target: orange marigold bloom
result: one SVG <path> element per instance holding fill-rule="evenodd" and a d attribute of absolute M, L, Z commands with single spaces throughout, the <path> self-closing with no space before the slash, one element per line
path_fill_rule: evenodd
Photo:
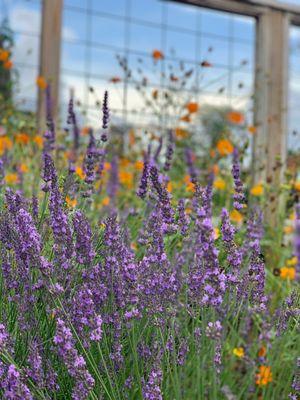
<path fill-rule="evenodd" d="M 130 165 L 130 160 L 126 158 L 121 158 L 120 161 L 120 166 L 123 167 L 128 167 L 126 166 Z"/>
<path fill-rule="evenodd" d="M 296 275 L 296 271 L 295 268 L 291 267 L 292 268 L 286 267 L 282 267 L 280 270 L 280 277 L 283 279 L 287 279 L 294 280 Z"/>
<path fill-rule="evenodd" d="M 21 164 L 19 168 L 20 172 L 25 173 L 27 173 L 29 170 L 28 166 L 25 164 Z"/>
<path fill-rule="evenodd" d="M 68 206 L 68 207 L 73 208 L 77 205 L 77 201 L 76 199 L 72 199 L 68 196 L 66 196 L 66 199 L 65 199 Z"/>
<path fill-rule="evenodd" d="M 189 123 L 191 120 L 190 115 L 187 114 L 187 115 L 181 117 L 180 120 L 181 121 Z"/>
<path fill-rule="evenodd" d="M 33 138 L 33 142 L 40 148 L 42 148 L 43 144 L 43 138 L 40 136 L 36 136 Z"/>
<path fill-rule="evenodd" d="M 232 111 L 234 112 L 229 112 L 227 115 L 227 119 L 230 123 L 235 124 L 240 124 L 244 123 L 245 119 L 245 118 L 243 114 L 239 112 L 236 112 Z"/>
<path fill-rule="evenodd" d="M 182 139 L 187 138 L 189 134 L 187 130 L 183 129 L 178 127 L 179 128 L 175 128 L 175 136 L 180 139 Z"/>
<path fill-rule="evenodd" d="M 3 153 L 7 150 L 10 150 L 12 147 L 12 142 L 7 136 L 4 136 L 0 137 L 0 156 L 4 154 Z"/>
<path fill-rule="evenodd" d="M 10 173 L 6 175 L 4 179 L 7 184 L 15 184 L 19 182 L 19 178 L 17 174 L 15 173 Z"/>
<path fill-rule="evenodd" d="M 91 127 L 85 126 L 83 128 L 82 126 L 81 133 L 84 137 L 85 136 L 89 134 L 90 128 Z"/>
<path fill-rule="evenodd" d="M 159 50 L 155 50 L 157 49 L 153 50 L 152 55 L 153 59 L 155 60 L 159 60 L 164 58 L 164 54 Z"/>
<path fill-rule="evenodd" d="M 293 233 L 294 229 L 294 227 L 290 225 L 288 225 L 284 227 L 283 230 L 285 234 L 289 235 Z"/>
<path fill-rule="evenodd" d="M 109 171 L 111 168 L 111 164 L 108 162 L 104 162 L 104 169 L 105 171 Z"/>
<path fill-rule="evenodd" d="M 125 171 L 120 171 L 119 173 L 119 177 L 120 183 L 127 187 L 129 189 L 131 189 L 133 186 L 133 174 L 131 172 Z"/>
<path fill-rule="evenodd" d="M 219 168 L 218 164 L 214 164 L 212 168 L 212 170 L 215 176 L 216 175 L 218 174 L 220 169 Z"/>
<path fill-rule="evenodd" d="M 234 148 L 231 142 L 227 139 L 222 139 L 218 141 L 217 145 L 217 149 L 221 156 L 225 156 L 232 153 L 234 149 Z"/>
<path fill-rule="evenodd" d="M 187 175 L 183 179 L 186 184 L 186 190 L 189 192 L 195 192 L 195 186 L 193 182 L 191 182 L 190 177 L 191 176 Z"/>
<path fill-rule="evenodd" d="M 166 188 L 169 193 L 171 193 L 173 189 L 173 186 L 171 182 L 169 182 L 168 181 L 167 186 Z"/>
<path fill-rule="evenodd" d="M 215 189 L 220 190 L 224 190 L 226 187 L 226 183 L 222 178 L 218 178 L 214 181 L 213 185 Z"/>
<path fill-rule="evenodd" d="M 186 105 L 186 110 L 187 108 L 188 112 L 192 114 L 192 113 L 196 113 L 199 109 L 199 107 L 198 103 L 194 102 L 190 102 Z"/>
<path fill-rule="evenodd" d="M 256 384 L 260 386 L 265 386 L 273 380 L 272 377 L 271 367 L 262 365 L 263 366 L 259 366 L 259 372 L 256 376 Z"/>
<path fill-rule="evenodd" d="M 8 60 L 4 62 L 3 65 L 4 69 L 7 69 L 8 70 L 12 68 L 13 66 L 13 62 L 10 60 Z"/>
<path fill-rule="evenodd" d="M 29 142 L 30 138 L 28 134 L 24 133 L 18 133 L 16 136 L 16 141 L 17 143 L 27 145 Z"/>
<path fill-rule="evenodd" d="M 46 79 L 42 76 L 38 76 L 36 80 L 36 83 L 38 87 L 42 90 L 45 90 L 47 88 L 47 84 Z"/>
<path fill-rule="evenodd" d="M 82 168 L 79 166 L 77 166 L 75 170 L 75 172 L 79 178 L 84 179 L 85 177 L 85 173 L 84 173 Z"/>
<path fill-rule="evenodd" d="M 211 149 L 210 151 L 210 155 L 213 159 L 216 155 L 216 153 L 214 149 Z"/>
<path fill-rule="evenodd" d="M 300 179 L 298 182 L 297 180 L 294 184 L 294 189 L 299 192 L 300 192 Z"/>
<path fill-rule="evenodd" d="M 101 203 L 103 206 L 108 206 L 110 203 L 110 199 L 108 196 L 104 198 Z"/>
<path fill-rule="evenodd" d="M 143 170 L 144 165 L 143 161 L 139 161 L 139 160 L 135 162 L 135 168 L 139 171 Z"/>
<path fill-rule="evenodd" d="M 9 51 L 6 50 L 1 48 L 0 51 L 0 61 L 5 62 L 8 60 L 9 56 Z"/>
<path fill-rule="evenodd" d="M 259 184 L 251 188 L 250 193 L 254 196 L 258 196 L 256 197 L 263 195 L 264 189 L 263 185 L 261 184 Z"/>
<path fill-rule="evenodd" d="M 239 211 L 235 210 L 232 210 L 230 214 L 230 218 L 233 222 L 240 223 L 243 221 L 243 217 L 241 213 Z"/>

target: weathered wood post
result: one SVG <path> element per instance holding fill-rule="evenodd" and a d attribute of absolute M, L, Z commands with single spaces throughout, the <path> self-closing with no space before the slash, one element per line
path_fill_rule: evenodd
<path fill-rule="evenodd" d="M 40 38 L 40 54 L 39 75 L 45 78 L 51 85 L 52 108 L 54 120 L 57 118 L 59 91 L 60 67 L 61 32 L 62 30 L 62 16 L 63 0 L 43 0 L 42 11 L 41 40 Z M 37 124 L 39 132 L 44 127 L 45 121 L 45 92 L 39 88 L 37 110 Z"/>

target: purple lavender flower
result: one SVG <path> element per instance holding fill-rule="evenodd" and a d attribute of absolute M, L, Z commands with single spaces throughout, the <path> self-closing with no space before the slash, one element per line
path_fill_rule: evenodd
<path fill-rule="evenodd" d="M 107 133 L 106 131 L 108 127 L 109 117 L 108 98 L 108 93 L 109 92 L 105 91 L 104 96 L 102 110 L 103 114 L 102 123 L 103 132 L 101 136 L 101 140 L 104 142 L 108 141 L 107 140 Z"/>
<path fill-rule="evenodd" d="M 238 210 L 242 209 L 244 206 L 245 198 L 244 193 L 243 184 L 240 178 L 240 168 L 238 152 L 237 148 L 235 148 L 233 152 L 233 160 L 232 173 L 234 181 L 234 186 L 235 192 L 233 196 L 234 202 L 234 207 Z"/>
<path fill-rule="evenodd" d="M 162 149 L 163 142 L 163 138 L 164 137 L 160 136 L 159 141 L 159 143 L 154 155 L 153 159 L 156 163 L 158 160 L 158 158 Z"/>
<path fill-rule="evenodd" d="M 143 389 L 143 399 L 148 400 L 161 400 L 163 399 L 161 391 L 160 386 L 162 382 L 162 371 L 159 369 L 152 369 L 149 375 L 149 376 L 148 380 Z"/>
<path fill-rule="evenodd" d="M 146 197 L 147 191 L 148 182 L 149 176 L 149 165 L 148 160 L 144 159 L 144 162 L 142 174 L 139 187 L 137 193 L 137 195 L 143 199 Z"/>
<path fill-rule="evenodd" d="M 7 368 L 3 366 L 2 362 L 0 360 L 0 368 L 2 373 L 0 387 L 3 391 L 3 398 L 9 400 L 32 400 L 33 397 L 28 387 L 26 386 L 20 373 L 15 366 L 16 365 L 10 364 Z"/>
<path fill-rule="evenodd" d="M 48 84 L 46 90 L 46 112 L 47 130 L 44 134 L 44 152 L 50 152 L 54 147 L 56 134 L 55 131 L 55 126 L 52 114 L 53 110 L 52 109 L 51 88 L 50 84 Z"/>
<path fill-rule="evenodd" d="M 87 399 L 89 394 L 93 388 L 95 383 L 93 378 L 86 367 L 86 363 L 83 357 L 80 355 L 75 347 L 75 343 L 70 329 L 66 326 L 64 321 L 62 319 L 58 319 L 57 322 L 56 332 L 53 340 L 56 347 L 58 353 L 64 362 L 67 368 L 69 373 L 74 379 L 74 385 L 72 393 L 72 398 L 75 400 L 83 400 Z"/>
<path fill-rule="evenodd" d="M 188 216 L 185 212 L 184 199 L 179 199 L 178 204 L 178 223 L 182 235 L 186 235 L 187 232 L 189 227 L 189 223 L 190 221 Z"/>
<path fill-rule="evenodd" d="M 295 241 L 294 246 L 295 250 L 294 251 L 297 258 L 296 273 L 296 278 L 298 282 L 300 279 L 300 205 L 299 203 L 296 207 L 296 213 L 295 232 Z"/>
<path fill-rule="evenodd" d="M 75 246 L 77 263 L 84 264 L 87 266 L 91 266 L 94 258 L 95 254 L 92 243 L 92 235 L 91 228 L 86 218 L 80 211 L 76 211 L 73 218 L 74 230 L 76 237 L 76 242 Z"/>
<path fill-rule="evenodd" d="M 68 124 L 72 124 L 73 128 L 73 138 L 74 148 L 75 154 L 79 147 L 79 138 L 80 138 L 76 115 L 74 109 L 74 104 L 73 91 L 71 91 L 70 100 L 69 99 L 68 110 L 68 117 L 67 122 Z"/>
<path fill-rule="evenodd" d="M 169 130 L 168 133 L 168 141 L 167 146 L 165 158 L 166 156 L 166 158 L 164 166 L 164 170 L 168 172 L 171 166 L 171 162 L 173 157 L 174 147 L 174 141 L 173 134 L 171 130 Z"/>

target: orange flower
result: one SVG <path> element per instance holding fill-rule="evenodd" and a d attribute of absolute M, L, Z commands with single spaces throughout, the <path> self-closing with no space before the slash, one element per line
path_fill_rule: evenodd
<path fill-rule="evenodd" d="M 186 110 L 187 108 L 188 112 L 192 114 L 192 113 L 196 113 L 199 109 L 199 105 L 195 102 L 189 102 L 186 106 Z"/>
<path fill-rule="evenodd" d="M 43 144 L 43 138 L 40 136 L 36 136 L 33 138 L 33 142 L 40 148 L 42 148 Z"/>
<path fill-rule="evenodd" d="M 135 169 L 137 169 L 139 171 L 143 170 L 144 165 L 143 161 L 139 161 L 139 160 L 135 162 Z"/>
<path fill-rule="evenodd" d="M 15 173 L 10 173 L 6 175 L 4 179 L 7 184 L 15 184 L 19 182 L 19 178 L 17 174 Z"/>
<path fill-rule="evenodd" d="M 1 48 L 0 51 L 0 61 L 5 62 L 8 60 L 9 56 L 9 51 L 6 50 Z"/>
<path fill-rule="evenodd" d="M 108 162 L 104 162 L 104 169 L 105 171 L 109 171 L 111 168 L 111 164 Z"/>
<path fill-rule="evenodd" d="M 190 177 L 191 176 L 187 175 L 184 177 L 184 181 L 186 184 L 186 190 L 189 192 L 195 192 L 195 186 L 193 182 L 191 182 Z"/>
<path fill-rule="evenodd" d="M 212 168 L 212 170 L 215 176 L 216 175 L 219 173 L 219 168 L 218 164 L 214 164 Z"/>
<path fill-rule="evenodd" d="M 8 70 L 12 68 L 13 66 L 13 62 L 10 60 L 8 60 L 4 62 L 3 65 L 4 69 L 7 69 Z"/>
<path fill-rule="evenodd" d="M 131 189 L 133 186 L 133 174 L 130 172 L 124 171 L 120 171 L 119 174 L 119 179 L 121 184 L 122 184 L 129 189 Z"/>
<path fill-rule="evenodd" d="M 10 139 L 6 136 L 2 136 L 1 138 L 0 136 L 0 156 L 4 154 L 3 153 L 7 150 L 10 150 L 12 147 L 12 143 Z"/>
<path fill-rule="evenodd" d="M 120 166 L 122 167 L 126 167 L 130 165 L 130 160 L 126 158 L 121 158 L 120 161 Z"/>
<path fill-rule="evenodd" d="M 81 167 L 79 166 L 77 166 L 75 170 L 75 172 L 80 179 L 84 179 L 85 177 L 85 175 Z"/>
<path fill-rule="evenodd" d="M 115 76 L 111 78 L 110 81 L 111 82 L 115 84 L 116 83 L 117 83 L 121 82 L 121 78 L 117 76 Z"/>
<path fill-rule="evenodd" d="M 254 196 L 258 197 L 262 195 L 264 191 L 264 188 L 262 184 L 259 184 L 251 188 L 250 193 Z"/>
<path fill-rule="evenodd" d="M 173 186 L 171 182 L 169 182 L 168 181 L 167 186 L 166 188 L 169 193 L 171 193 L 173 189 Z"/>
<path fill-rule="evenodd" d="M 256 376 L 256 384 L 260 386 L 265 386 L 273 380 L 272 377 L 271 367 L 262 365 L 262 366 L 259 367 L 259 372 Z"/>
<path fill-rule="evenodd" d="M 110 198 L 108 196 L 104 198 L 103 199 L 101 203 L 103 206 L 108 206 L 110 202 Z"/>
<path fill-rule="evenodd" d="M 227 119 L 230 123 L 235 124 L 240 124 L 244 123 L 245 119 L 245 118 L 243 114 L 239 112 L 236 112 L 232 111 L 234 112 L 229 112 L 227 115 Z"/>
<path fill-rule="evenodd" d="M 290 225 L 288 225 L 284 227 L 283 230 L 285 234 L 289 235 L 293 233 L 294 229 L 294 227 Z"/>
<path fill-rule="evenodd" d="M 135 242 L 131 242 L 130 247 L 132 250 L 136 251 L 137 249 L 137 244 Z"/>
<path fill-rule="evenodd" d="M 179 128 L 175 128 L 175 135 L 178 139 L 182 139 L 187 138 L 189 134 L 187 130 L 183 129 L 178 127 Z"/>
<path fill-rule="evenodd" d="M 164 54 L 159 50 L 153 50 L 152 55 L 153 59 L 156 60 L 156 61 L 164 58 Z"/>
<path fill-rule="evenodd" d="M 300 192 L 300 179 L 298 182 L 297 180 L 294 184 L 294 189 L 299 192 Z"/>
<path fill-rule="evenodd" d="M 181 121 L 189 123 L 191 120 L 190 115 L 187 114 L 187 115 L 181 117 L 180 120 Z"/>
<path fill-rule="evenodd" d="M 234 149 L 234 148 L 231 142 L 227 139 L 222 139 L 218 141 L 217 145 L 217 149 L 221 156 L 225 156 L 232 153 Z"/>
<path fill-rule="evenodd" d="M 258 354 L 259 357 L 264 357 L 266 354 L 266 348 L 267 347 L 263 346 L 259 349 Z"/>
<path fill-rule="evenodd" d="M 76 199 L 72 199 L 68 196 L 66 196 L 66 199 L 65 199 L 68 206 L 68 207 L 73 208 L 77 205 L 77 201 Z"/>
<path fill-rule="evenodd" d="M 254 134 L 257 132 L 257 128 L 254 126 L 248 126 L 248 128 L 247 128 L 249 133 Z"/>
<path fill-rule="evenodd" d="M 24 133 L 18 133 L 16 136 L 16 141 L 17 143 L 27 145 L 29 142 L 30 138 L 28 134 Z"/>
<path fill-rule="evenodd" d="M 211 149 L 210 151 L 210 155 L 213 159 L 216 155 L 216 153 L 214 149 Z"/>
<path fill-rule="evenodd" d="M 82 127 L 81 131 L 81 135 L 85 136 L 89 134 L 90 130 L 90 127 L 86 126 L 85 126 L 83 127 Z"/>
<path fill-rule="evenodd" d="M 36 83 L 38 87 L 42 90 L 45 90 L 47 87 L 47 83 L 44 77 L 42 76 L 38 76 L 36 80 Z"/>
<path fill-rule="evenodd" d="M 222 178 L 218 178 L 214 181 L 213 185 L 215 189 L 220 190 L 224 190 L 226 187 L 226 183 Z"/>
<path fill-rule="evenodd" d="M 29 170 L 28 166 L 25 164 L 21 164 L 19 167 L 20 172 L 25 173 L 27 173 Z"/>
<path fill-rule="evenodd" d="M 295 268 L 282 267 L 280 270 L 280 276 L 282 279 L 286 279 L 293 280 L 295 279 L 296 272 Z"/>

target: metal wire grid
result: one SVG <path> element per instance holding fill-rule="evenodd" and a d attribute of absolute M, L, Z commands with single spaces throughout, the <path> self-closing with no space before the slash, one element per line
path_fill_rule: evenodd
<path fill-rule="evenodd" d="M 254 51 L 254 41 L 236 38 L 234 34 L 234 17 L 229 17 L 229 34 L 227 37 L 210 33 L 201 32 L 201 9 L 198 9 L 195 28 L 185 27 L 177 27 L 168 23 L 168 6 L 173 8 L 173 4 L 161 3 L 161 20 L 156 22 L 152 22 L 137 18 L 132 15 L 132 0 L 126 0 L 126 8 L 123 16 L 96 10 L 93 6 L 92 0 L 86 0 L 86 7 L 73 6 L 66 3 L 64 7 L 65 12 L 71 11 L 80 14 L 86 18 L 86 33 L 85 38 L 75 39 L 77 40 L 64 39 L 64 43 L 71 43 L 83 46 L 86 50 L 85 69 L 83 73 L 68 68 L 62 67 L 63 74 L 72 75 L 84 78 L 86 85 L 86 92 L 84 98 L 85 107 L 89 112 L 90 117 L 95 112 L 94 116 L 97 118 L 98 114 L 95 109 L 89 102 L 89 93 L 88 88 L 92 79 L 97 79 L 104 82 L 109 86 L 110 70 L 105 74 L 96 74 L 91 72 L 91 55 L 94 49 L 104 49 L 125 55 L 128 59 L 133 56 L 149 58 L 149 53 L 135 49 L 131 47 L 131 41 L 135 39 L 130 36 L 132 24 L 138 24 L 142 26 L 160 29 L 160 43 L 157 43 L 157 48 L 161 50 L 165 54 L 165 58 L 161 62 L 161 72 L 166 72 L 166 63 L 172 61 L 182 61 L 194 65 L 196 72 L 195 78 L 196 88 L 188 89 L 199 102 L 201 90 L 205 89 L 205 92 L 216 95 L 216 93 L 200 87 L 201 76 L 199 62 L 199 54 L 202 49 L 201 42 L 204 38 L 221 39 L 228 43 L 228 65 L 216 64 L 213 65 L 214 70 L 224 70 L 226 73 L 221 75 L 221 79 L 226 77 L 228 89 L 227 97 L 228 103 L 233 105 L 233 73 L 240 69 L 234 67 L 233 62 L 234 46 L 236 42 L 248 44 L 251 58 Z M 117 46 L 105 43 L 105 38 L 100 42 L 93 41 L 92 34 L 92 26 L 95 17 L 101 17 L 113 21 L 119 21 L 119 23 L 124 23 L 124 42 Z M 196 44 L 194 57 L 189 59 L 174 56 L 167 54 L 167 34 L 171 32 L 181 33 L 185 32 L 195 36 Z M 136 82 L 130 78 L 123 79 L 122 102 L 122 107 L 111 110 L 117 115 L 122 116 L 122 123 L 126 122 L 133 112 L 128 104 L 129 90 Z M 167 86 L 165 79 L 161 75 L 159 87 L 163 88 Z M 253 69 L 245 67 L 244 69 L 253 79 L 254 73 Z M 240 96 L 240 99 L 250 98 L 253 86 L 245 96 Z M 154 116 L 150 115 L 143 115 L 144 119 L 146 120 Z M 157 85 L 152 86 L 150 83 L 149 87 L 157 88 Z"/>

